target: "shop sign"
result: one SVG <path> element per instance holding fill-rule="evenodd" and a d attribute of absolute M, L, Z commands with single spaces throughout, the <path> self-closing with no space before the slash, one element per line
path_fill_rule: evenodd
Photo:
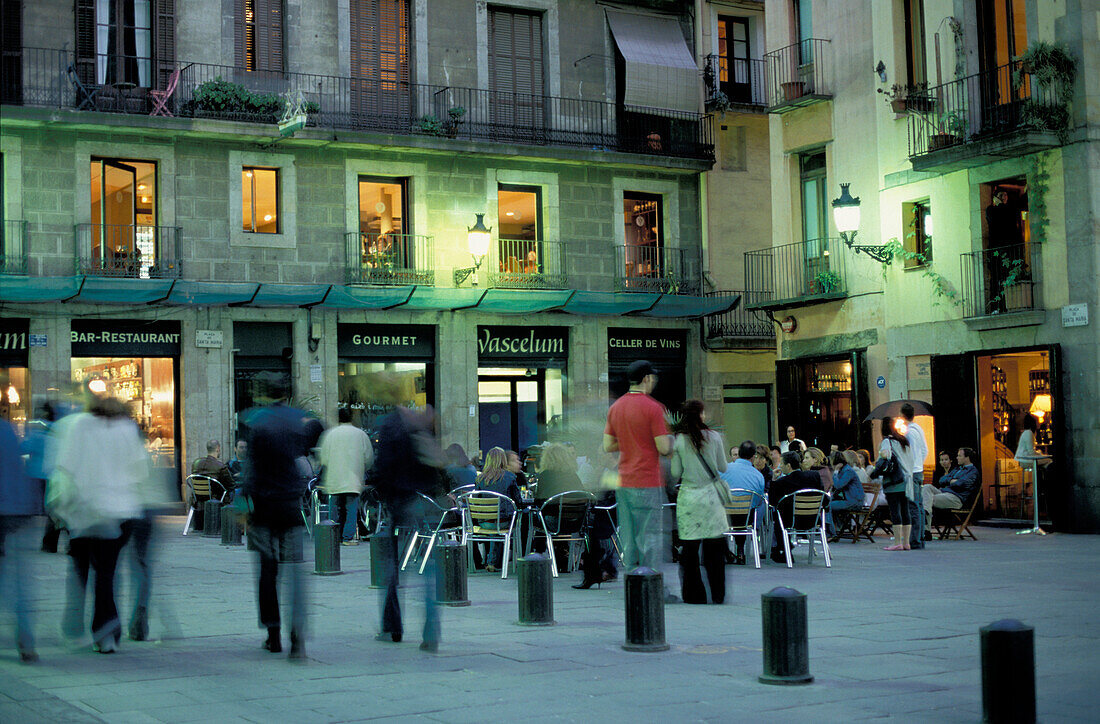
<path fill-rule="evenodd" d="M 657 359 L 668 360 L 686 360 L 687 352 L 687 331 L 682 329 L 656 329 L 608 328 L 608 351 L 609 359 L 624 360 L 646 359 L 652 361 Z"/>
<path fill-rule="evenodd" d="M 385 358 L 409 360 L 433 360 L 435 351 L 435 327 L 431 325 L 338 324 L 338 355 L 342 358 Z"/>
<path fill-rule="evenodd" d="M 28 332 L 29 319 L 0 319 L 0 366 L 10 366 L 27 367 Z"/>
<path fill-rule="evenodd" d="M 196 330 L 195 345 L 199 348 L 212 348 L 216 349 L 223 347 L 223 332 L 220 330 L 201 330 Z"/>
<path fill-rule="evenodd" d="M 568 327 L 512 326 L 478 326 L 477 332 L 478 357 L 480 362 L 566 361 L 568 354 Z"/>
<path fill-rule="evenodd" d="M 71 353 L 73 357 L 102 356 L 106 357 L 129 356 L 156 357 L 161 356 L 178 356 L 180 352 L 180 325 L 178 321 L 97 320 L 73 320 L 71 324 Z"/>
<path fill-rule="evenodd" d="M 1088 307 L 1087 303 L 1080 303 L 1071 305 L 1063 306 L 1061 310 L 1062 314 L 1062 323 L 1063 327 L 1088 326 Z"/>

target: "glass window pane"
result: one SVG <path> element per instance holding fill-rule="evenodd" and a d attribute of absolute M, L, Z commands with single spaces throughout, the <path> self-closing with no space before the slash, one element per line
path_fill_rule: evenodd
<path fill-rule="evenodd" d="M 344 362 L 339 364 L 338 373 L 339 408 L 351 408 L 353 423 L 364 429 L 372 429 L 379 418 L 392 411 L 398 404 L 422 410 L 430 401 L 427 394 L 428 365 L 424 363 L 394 362 Z"/>

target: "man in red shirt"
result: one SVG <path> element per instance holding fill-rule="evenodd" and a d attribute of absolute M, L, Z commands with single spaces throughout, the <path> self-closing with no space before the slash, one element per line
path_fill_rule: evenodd
<path fill-rule="evenodd" d="M 621 485 L 617 492 L 617 510 L 624 568 L 629 571 L 638 566 L 659 570 L 662 499 L 665 493 L 658 457 L 670 455 L 674 442 L 665 420 L 663 405 L 650 396 L 657 383 L 658 373 L 648 361 L 638 359 L 628 367 L 627 375 L 630 391 L 613 403 L 609 410 L 604 435 L 604 451 L 620 453 L 619 470 Z"/>

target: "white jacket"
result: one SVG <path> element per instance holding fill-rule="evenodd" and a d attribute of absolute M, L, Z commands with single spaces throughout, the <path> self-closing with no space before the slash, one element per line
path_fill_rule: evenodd
<path fill-rule="evenodd" d="M 359 494 L 363 490 L 366 471 L 373 462 L 373 449 L 369 438 L 363 430 L 350 423 L 344 423 L 325 431 L 320 439 L 320 461 L 323 467 L 322 478 L 322 487 L 327 494 Z"/>

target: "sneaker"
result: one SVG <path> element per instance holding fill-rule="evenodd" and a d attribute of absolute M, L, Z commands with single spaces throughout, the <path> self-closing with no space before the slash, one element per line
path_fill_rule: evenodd
<path fill-rule="evenodd" d="M 342 541 L 341 545 L 346 546 L 355 546 L 359 545 L 359 541 L 355 539 L 348 540 Z"/>

